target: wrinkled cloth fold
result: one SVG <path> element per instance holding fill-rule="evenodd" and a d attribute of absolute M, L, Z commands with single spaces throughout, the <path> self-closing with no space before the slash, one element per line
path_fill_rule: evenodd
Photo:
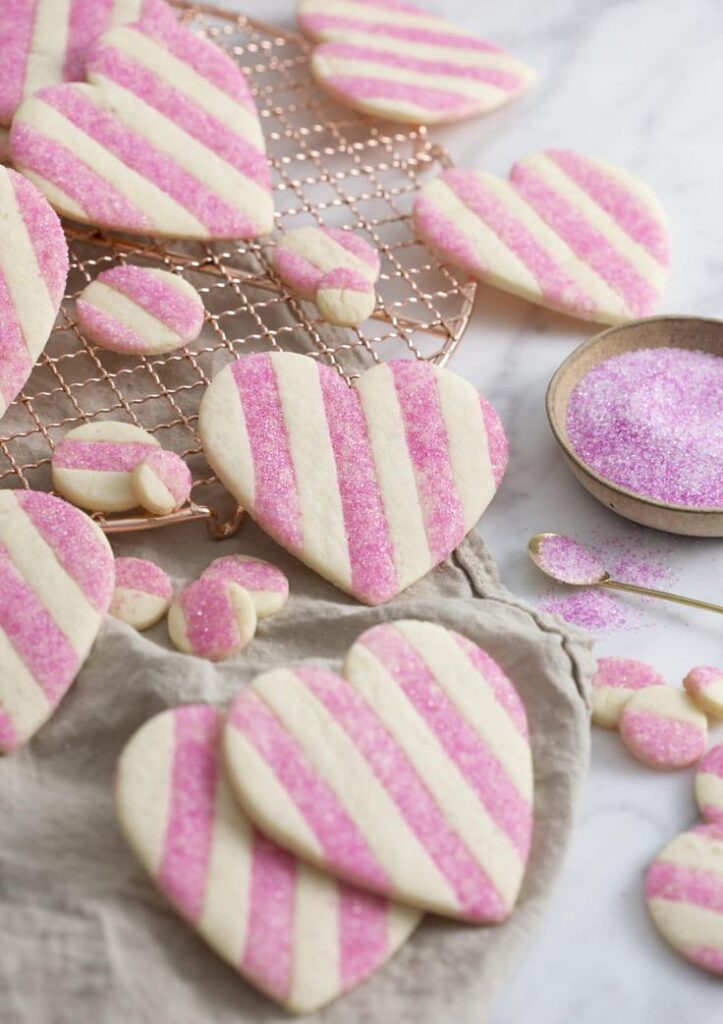
<path fill-rule="evenodd" d="M 501 926 L 476 928 L 429 918 L 396 957 L 368 982 L 308 1020 L 334 1024 L 442 1024 L 481 1024 L 492 1017 L 495 993 L 509 976 L 542 917 L 567 847 L 589 754 L 589 682 L 594 665 L 587 636 L 516 600 L 501 584 L 484 542 L 473 533 L 450 559 L 386 607 L 364 608 L 300 565 L 248 522 L 236 538 L 214 543 L 198 523 L 113 540 L 116 554 L 151 557 L 169 571 L 178 587 L 197 576 L 214 557 L 239 551 L 271 559 L 289 574 L 292 595 L 284 611 L 260 624 L 256 638 L 244 653 L 218 666 L 172 651 L 163 622 L 144 635 L 108 618 L 86 665 L 55 716 L 28 747 L 0 763 L 0 1020 L 5 1024 L 277 1024 L 290 1019 L 222 963 L 173 912 L 132 856 L 115 823 L 112 794 L 115 763 L 124 743 L 147 718 L 165 708 L 199 700 L 224 706 L 235 692 L 262 670 L 308 659 L 337 669 L 354 638 L 375 623 L 404 617 L 437 621 L 470 637 L 496 658 L 521 692 L 529 718 L 536 778 L 533 848 L 519 904 L 510 920 Z"/>

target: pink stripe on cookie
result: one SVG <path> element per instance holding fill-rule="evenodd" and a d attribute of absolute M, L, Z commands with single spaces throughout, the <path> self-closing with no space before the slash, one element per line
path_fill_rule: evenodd
<path fill-rule="evenodd" d="M 25 82 L 28 57 L 30 50 L 36 14 L 37 0 L 3 0 L 0 16 L 0 52 L 3 56 L 3 72 L 0 76 L 0 124 L 9 125 L 22 98 Z"/>
<path fill-rule="evenodd" d="M 463 511 L 451 468 L 448 438 L 440 404 L 436 379 L 433 368 L 424 363 L 397 360 L 390 363 L 403 420 L 409 456 L 413 467 L 430 550 L 435 562 L 442 560 L 453 550 L 465 534 Z"/>
<path fill-rule="evenodd" d="M 697 765 L 695 780 L 695 797 L 702 818 L 707 822 L 723 824 L 723 743 L 719 743 L 708 750 Z"/>
<path fill-rule="evenodd" d="M 317 368 L 335 466 L 345 525 L 353 588 L 366 601 L 377 603 L 397 586 L 397 577 L 391 541 L 370 445 L 368 430 L 357 394 L 329 367 L 319 364 Z"/>
<path fill-rule="evenodd" d="M 32 365 L 14 303 L 7 286 L 5 275 L 0 266 L 0 322 L 2 326 L 0 333 L 0 390 L 6 407 L 11 403 L 22 389 L 32 369 Z"/>
<path fill-rule="evenodd" d="M 700 666 L 690 670 L 684 680 L 684 687 L 686 691 L 699 706 L 708 714 L 718 719 L 723 718 L 723 669 L 711 666 Z"/>
<path fill-rule="evenodd" d="M 485 683 L 493 690 L 496 700 L 503 708 L 523 738 L 529 739 L 529 730 L 526 712 L 519 694 L 513 683 L 494 659 L 476 644 L 460 634 L 452 633 L 455 643 L 460 647 Z"/>
<path fill-rule="evenodd" d="M 164 890 L 190 921 L 198 921 L 203 911 L 207 873 L 212 843 L 214 811 L 219 772 L 215 750 L 221 725 L 215 708 L 200 706 L 178 707 L 174 713 L 175 740 L 172 765 L 171 796 L 162 861 L 158 878 Z"/>
<path fill-rule="evenodd" d="M 657 861 L 652 864 L 648 872 L 646 884 L 646 899 L 660 898 L 680 903 L 685 903 L 704 908 L 716 913 L 723 914 L 723 876 L 674 863 Z"/>
<path fill-rule="evenodd" d="M 236 583 L 247 591 L 255 607 L 258 618 L 265 618 L 274 614 L 282 608 L 288 598 L 289 586 L 286 576 L 274 565 L 248 556 L 238 555 L 229 555 L 215 560 L 203 571 L 202 578 L 218 578 Z"/>
<path fill-rule="evenodd" d="M 487 438 L 487 443 L 496 488 L 499 488 L 508 466 L 509 460 L 509 442 L 500 417 L 496 410 L 484 396 L 480 394 L 480 404 L 483 416 Z"/>
<path fill-rule="evenodd" d="M 57 444 L 53 457 L 54 466 L 61 469 L 85 470 L 99 472 L 130 472 L 155 449 L 155 445 L 131 442 L 91 441 L 65 438 Z"/>
<path fill-rule="evenodd" d="M 338 885 L 339 901 L 339 957 L 342 982 L 345 987 L 352 987 L 372 972 L 383 957 L 388 944 L 387 901 L 384 897 L 365 893 L 340 881 Z"/>
<path fill-rule="evenodd" d="M 64 294 L 69 265 L 67 245 L 57 216 L 40 192 L 23 176 L 12 173 L 11 180 L 17 205 L 30 238 L 43 279 L 52 303 L 57 306 L 61 301 Z"/>
<path fill-rule="evenodd" d="M 172 595 L 172 586 L 170 578 L 166 572 L 157 565 L 149 560 L 133 557 L 120 557 L 115 560 L 115 580 L 116 586 L 135 590 L 169 599 Z"/>
<path fill-rule="evenodd" d="M 302 12 L 299 16 L 299 25 L 305 33 L 317 38 L 343 38 L 349 33 L 357 33 L 362 32 L 405 41 L 484 53 L 499 52 L 499 48 L 488 42 L 476 39 L 462 32 L 455 33 L 451 24 L 446 31 L 438 31 L 412 26 L 390 24 L 385 21 L 373 22 L 340 15 L 306 15 Z"/>
<path fill-rule="evenodd" d="M 230 600 L 228 588 L 224 581 L 206 579 L 193 582 L 181 592 L 179 603 L 183 616 L 189 652 L 201 657 L 215 659 L 229 656 L 243 646 L 242 636 L 236 614 Z"/>
<path fill-rule="evenodd" d="M 115 0 L 71 0 L 67 28 L 67 41 L 65 53 L 65 61 L 62 78 L 66 81 L 85 80 L 85 59 L 88 48 L 93 41 L 110 27 L 110 22 Z"/>
<path fill-rule="evenodd" d="M 708 732 L 707 720 L 684 692 L 663 686 L 648 686 L 636 692 L 625 705 L 619 718 L 619 729 L 621 737 L 630 751 L 640 760 L 654 768 L 667 769 L 686 767 L 701 757 L 706 748 Z"/>
<path fill-rule="evenodd" d="M 367 842 L 330 788 L 323 781 L 308 762 L 303 751 L 266 704 L 251 689 L 246 689 L 237 696 L 230 708 L 229 721 L 232 728 L 239 731 L 264 759 L 284 787 L 315 835 L 329 862 L 353 874 L 356 878 L 368 880 L 376 890 L 388 890 L 388 880 Z"/>
<path fill-rule="evenodd" d="M 173 284 L 168 274 L 168 281 L 164 275 L 141 267 L 124 265 L 102 272 L 96 279 L 126 296 L 151 316 L 168 326 L 182 338 L 189 341 L 195 339 L 201 330 L 204 314 L 203 304 L 200 296 L 190 297 Z M 179 284 L 184 285 L 183 279 L 179 279 Z"/>
<path fill-rule="evenodd" d="M 335 721 L 342 727 L 389 794 L 408 825 L 455 893 L 461 909 L 473 919 L 500 920 L 508 915 L 502 898 L 455 832 L 450 828 L 442 810 L 437 805 L 406 756 L 380 722 L 373 711 L 344 680 L 323 670 L 299 667 L 295 674 L 324 706 Z M 339 871 L 359 884 L 377 887 L 375 882 L 345 856 L 334 864 Z"/>
<path fill-rule="evenodd" d="M 350 268 L 342 267 L 338 267 L 322 276 L 318 283 L 319 290 L 326 289 L 334 289 L 358 291 L 364 293 L 368 293 L 372 290 L 367 278 L 357 271 Z"/>
<path fill-rule="evenodd" d="M 295 892 L 296 888 L 297 862 L 292 855 L 274 844 L 254 829 L 252 843 L 251 876 L 249 886 L 249 910 L 245 947 L 242 960 L 242 969 L 261 982 L 266 989 L 288 998 L 293 983 Z"/>
<path fill-rule="evenodd" d="M 635 692 L 650 686 L 665 686 L 665 679 L 653 668 L 647 664 L 633 659 L 614 657 L 598 659 L 596 672 L 592 681 L 592 719 L 595 725 L 605 728 L 615 728 L 625 706 Z"/>
<path fill-rule="evenodd" d="M 446 258 L 452 259 L 453 264 L 471 275 L 484 275 L 490 269 L 475 249 L 469 237 L 446 216 L 433 200 L 422 191 L 415 196 L 413 211 L 414 220 L 418 233 Z"/>
<path fill-rule="evenodd" d="M 436 114 L 444 114 L 456 118 L 476 111 L 478 104 L 472 100 L 467 98 L 460 92 L 367 76 L 342 74 L 332 74 L 324 76 L 324 83 L 331 91 L 351 100 L 352 104 L 367 100 L 397 101 L 410 104 L 419 109 L 420 113 L 429 112 Z M 325 56 L 327 46 L 323 44 L 314 51 L 314 57 L 318 60 Z"/>

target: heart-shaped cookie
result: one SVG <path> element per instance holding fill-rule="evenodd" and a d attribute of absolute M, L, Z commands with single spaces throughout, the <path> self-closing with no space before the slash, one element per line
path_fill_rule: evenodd
<path fill-rule="evenodd" d="M 3 55 L 3 73 L 0 77 L 0 124 L 9 125 L 20 102 L 41 87 L 65 81 L 82 80 L 85 76 L 85 61 L 88 50 L 96 38 L 114 26 L 152 18 L 174 19 L 173 10 L 162 0 L 77 0 L 73 2 L 53 0 L 4 0 L 0 7 L 0 51 Z"/>
<path fill-rule="evenodd" d="M 55 320 L 64 293 L 69 264 L 67 245 L 59 219 L 40 192 L 23 177 L 13 171 L 0 167 L 0 339 L 0 417 L 23 387 L 47 341 Z"/>
<path fill-rule="evenodd" d="M 318 83 L 343 103 L 368 114 L 399 122 L 431 124 L 450 122 L 489 112 L 510 101 L 525 90 L 535 76 L 530 68 L 491 43 L 479 39 L 451 23 L 405 2 L 390 3 L 385 0 L 301 0 L 296 12 L 300 29 L 311 38 L 322 43 L 313 51 L 310 68 Z"/>
<path fill-rule="evenodd" d="M 110 547 L 100 528 L 86 515 L 60 499 L 44 493 L 24 490 L 1 490 L 0 495 L 0 752 L 10 752 L 25 743 L 49 717 L 75 678 L 91 648 L 110 603 L 114 587 L 114 562 Z"/>
<path fill-rule="evenodd" d="M 653 314 L 667 279 L 669 248 L 665 215 L 650 188 L 637 177 L 609 163 L 565 150 L 547 150 L 517 161 L 506 180 L 489 173 L 451 168 L 425 184 L 414 202 L 414 222 L 418 236 L 445 259 L 483 281 L 542 305 L 583 319 L 612 324 Z"/>
<path fill-rule="evenodd" d="M 439 914 L 479 922 L 498 922 L 507 918 L 515 905 L 528 858 L 532 823 L 533 776 L 526 715 L 517 691 L 496 663 L 472 641 L 439 625 L 415 621 L 400 621 L 366 630 L 349 651 L 340 676 L 319 668 L 304 666 L 268 672 L 258 677 L 232 701 L 224 737 L 225 763 L 232 787 L 249 816 L 276 841 L 317 866 L 364 887 Z"/>
<path fill-rule="evenodd" d="M 13 163 L 41 188 L 58 211 L 78 221 L 127 232 L 198 239 L 255 237 L 272 229 L 273 213 L 269 168 L 256 107 L 241 69 L 217 47 L 169 19 L 149 19 L 102 35 L 89 54 L 87 64 L 88 84 L 65 84 L 44 88 L 22 103 L 14 119 L 10 140 Z"/>
<path fill-rule="evenodd" d="M 190 705 L 162 712 L 143 725 L 126 746 L 119 761 L 116 784 L 116 805 L 122 829 L 135 854 L 173 906 L 222 958 L 259 989 L 294 1012 L 312 1012 L 365 979 L 395 953 L 415 928 L 420 914 L 334 880 L 301 863 L 259 833 L 237 809 L 221 770 L 218 745 L 224 717 L 210 706 Z"/>
<path fill-rule="evenodd" d="M 199 430 L 209 463 L 232 494 L 273 538 L 319 573 L 366 604 L 386 602 L 447 557 L 477 521 L 499 486 L 507 464 L 507 441 L 495 409 L 463 378 L 425 362 L 402 360 L 373 367 L 350 389 L 334 369 L 296 354 L 274 352 L 244 356 L 217 374 L 201 400 Z"/>

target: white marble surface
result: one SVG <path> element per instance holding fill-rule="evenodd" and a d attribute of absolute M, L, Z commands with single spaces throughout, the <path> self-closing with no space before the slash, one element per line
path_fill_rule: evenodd
<path fill-rule="evenodd" d="M 488 118 L 434 133 L 450 150 L 456 162 L 504 173 L 517 156 L 546 146 L 567 146 L 617 161 L 651 182 L 667 209 L 672 229 L 673 265 L 661 312 L 723 315 L 723 149 L 720 138 L 723 109 L 723 2 L 712 0 L 511 0 L 499 3 L 458 0 L 418 0 L 502 45 L 537 68 L 539 84 L 526 98 Z M 720 1020 L 723 984 L 682 963 L 657 939 L 646 917 L 642 893 L 644 867 L 667 840 L 694 820 L 691 771 L 662 776 L 642 767 L 625 754 L 615 734 L 595 734 L 589 782 L 564 872 L 542 929 L 499 1003 L 495 1024 L 600 1024 L 611 1019 L 622 1024 L 676 1024 L 691 1019 Z M 723 601 L 723 541 L 672 539 L 635 527 L 602 508 L 575 482 L 563 464 L 546 423 L 543 398 L 547 382 L 561 360 L 593 332 L 588 326 L 535 308 L 499 292 L 481 288 L 471 325 L 452 366 L 481 388 L 497 406 L 511 435 L 511 468 L 502 490 L 480 525 L 509 588 L 534 601 L 549 588 L 525 558 L 525 540 L 536 530 L 564 530 L 582 539 L 590 535 L 637 540 L 652 552 L 666 549 L 681 592 Z M 626 655 L 650 661 L 676 686 L 692 664 L 723 662 L 723 623 L 713 615 L 661 605 L 648 610 L 649 625 L 634 631 L 598 635 L 598 654 Z M 227 5 L 290 26 L 291 0 L 228 0 Z"/>

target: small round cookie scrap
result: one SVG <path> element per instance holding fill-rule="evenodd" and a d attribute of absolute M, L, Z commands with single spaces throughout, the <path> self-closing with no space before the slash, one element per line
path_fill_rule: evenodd
<path fill-rule="evenodd" d="M 706 753 L 697 766 L 695 781 L 695 797 L 701 817 L 708 822 L 714 822 L 723 825 L 723 742 L 710 748 Z"/>
<path fill-rule="evenodd" d="M 136 508 L 138 503 L 132 480 L 133 471 L 150 453 L 160 449 L 159 443 L 154 437 L 138 426 L 118 421 L 104 421 L 85 424 L 70 431 L 56 446 L 51 463 L 53 486 L 58 493 L 76 505 L 94 512 L 118 512 Z"/>
<path fill-rule="evenodd" d="M 289 592 L 288 580 L 282 571 L 271 563 L 246 555 L 235 554 L 216 559 L 203 571 L 201 579 L 218 578 L 236 583 L 247 591 L 254 604 L 258 620 L 265 618 L 278 612 L 286 603 Z"/>
<path fill-rule="evenodd" d="M 680 834 L 665 847 L 649 868 L 646 883 L 646 897 L 649 913 L 661 937 L 679 954 L 696 965 L 719 975 L 723 975 L 723 826 L 705 823 Z"/>
<path fill-rule="evenodd" d="M 118 266 L 103 272 L 83 290 L 77 301 L 76 308 L 78 324 L 87 338 L 99 346 L 125 355 L 150 356 L 168 353 L 195 340 L 201 332 L 205 315 L 203 301 L 192 285 L 178 275 L 163 270 L 133 266 Z"/>
<path fill-rule="evenodd" d="M 286 284 L 304 298 L 315 301 L 323 318 L 329 323 L 339 326 L 356 326 L 372 315 L 376 303 L 374 285 L 380 273 L 380 260 L 376 249 L 360 236 L 340 229 L 306 226 L 286 233 L 278 242 L 273 257 L 275 269 Z"/>
<path fill-rule="evenodd" d="M 723 718 L 723 669 L 711 666 L 702 666 L 691 669 L 686 676 L 683 684 L 686 691 L 698 706 L 708 714 L 716 718 Z"/>
<path fill-rule="evenodd" d="M 247 591 L 233 582 L 219 578 L 202 578 L 188 585 L 173 602 L 168 613 L 168 627 L 171 640 L 180 651 L 215 661 L 223 660 L 243 650 L 253 637 L 256 631 L 257 617 L 253 601 Z"/>
<path fill-rule="evenodd" d="M 183 459 L 174 452 L 158 449 L 150 452 L 134 469 L 132 475 L 132 486 L 138 505 L 157 516 L 169 515 L 178 510 L 188 501 L 192 487 L 192 478 L 190 470 Z"/>
<path fill-rule="evenodd" d="M 115 587 L 109 610 L 109 614 L 141 631 L 149 628 L 159 621 L 167 612 L 172 598 L 172 586 L 170 578 L 167 573 L 151 561 L 134 557 L 123 557 L 115 559 Z"/>
<path fill-rule="evenodd" d="M 619 721 L 619 730 L 622 738 L 629 750 L 637 759 L 651 767 L 659 769 L 673 769 L 687 767 L 699 759 L 705 751 L 708 737 L 708 724 L 706 716 L 693 702 L 685 692 L 666 686 L 648 686 L 633 695 L 622 710 Z"/>
<path fill-rule="evenodd" d="M 595 725 L 608 729 L 617 729 L 620 716 L 625 706 L 635 692 L 650 686 L 665 686 L 665 680 L 657 671 L 650 666 L 634 659 L 615 657 L 598 658 L 596 673 L 592 681 L 592 720 Z"/>

